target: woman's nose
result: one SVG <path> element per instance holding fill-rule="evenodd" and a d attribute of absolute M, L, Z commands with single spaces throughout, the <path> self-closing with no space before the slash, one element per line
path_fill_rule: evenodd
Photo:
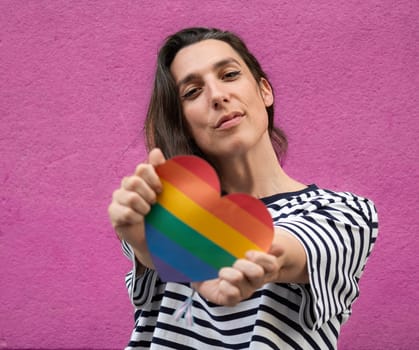
<path fill-rule="evenodd" d="M 208 88 L 210 95 L 210 102 L 213 108 L 217 109 L 219 108 L 225 103 L 229 101 L 229 95 L 226 88 L 222 83 L 223 82 L 210 82 L 212 83 L 208 84 Z"/>

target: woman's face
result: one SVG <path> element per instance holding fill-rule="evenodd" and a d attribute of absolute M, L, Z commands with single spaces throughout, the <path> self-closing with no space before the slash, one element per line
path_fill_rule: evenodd
<path fill-rule="evenodd" d="M 204 153 L 211 157 L 233 156 L 243 153 L 256 146 L 269 140 L 267 129 L 268 125 L 268 117 L 266 108 L 273 103 L 273 95 L 269 83 L 263 79 L 257 82 L 244 62 L 236 51 L 228 44 L 218 40 L 210 39 L 185 47 L 179 51 L 172 62 L 171 71 L 177 85 L 184 115 L 190 132 L 196 143 Z"/>

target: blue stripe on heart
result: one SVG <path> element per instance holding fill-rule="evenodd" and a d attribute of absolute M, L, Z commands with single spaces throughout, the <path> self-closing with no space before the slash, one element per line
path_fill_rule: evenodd
<path fill-rule="evenodd" d="M 201 281 L 216 278 L 218 275 L 218 271 L 201 260 L 189 252 L 167 237 L 148 223 L 146 223 L 147 241 L 147 245 L 150 252 L 167 265 L 171 266 L 171 270 L 180 271 L 179 274 L 183 274 L 187 276 L 189 281 Z M 160 275 L 161 281 L 175 281 L 169 271 L 164 275 Z M 157 271 L 161 273 L 166 270 L 159 270 L 157 267 Z M 185 282 L 185 279 L 180 280 Z"/>

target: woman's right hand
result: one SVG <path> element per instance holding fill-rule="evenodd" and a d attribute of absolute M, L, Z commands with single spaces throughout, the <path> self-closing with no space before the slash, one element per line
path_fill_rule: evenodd
<path fill-rule="evenodd" d="M 161 150 L 156 148 L 149 153 L 148 162 L 139 164 L 136 169 L 134 174 L 123 179 L 120 188 L 114 191 L 111 204 L 109 206 L 108 211 L 111 222 L 119 238 L 129 243 L 132 247 L 138 260 L 145 266 L 153 268 L 153 266 L 150 255 L 147 249 L 145 238 L 144 217 L 149 213 L 151 206 L 155 203 L 157 195 L 162 191 L 162 185 L 158 175 L 155 170 L 155 167 L 165 162 L 165 158 Z"/>

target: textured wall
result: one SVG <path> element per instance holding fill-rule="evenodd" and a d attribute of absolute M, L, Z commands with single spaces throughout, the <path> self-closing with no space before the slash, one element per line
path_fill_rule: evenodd
<path fill-rule="evenodd" d="M 417 243 L 418 182 L 419 64 L 419 4 L 417 0 L 315 1 L 135 1 L 20 1 L 2 0 L 0 4 L 0 269 L 0 349 L 121 349 L 131 332 L 132 312 L 123 283 L 123 275 L 131 265 L 122 255 L 107 218 L 107 205 L 122 176 L 129 174 L 144 157 L 141 129 L 149 95 L 157 49 L 165 36 L 185 26 L 198 25 L 216 26 L 232 30 L 243 36 L 268 72 L 276 90 L 276 119 L 289 135 L 290 149 L 285 170 L 302 181 L 334 189 L 349 190 L 370 197 L 376 202 L 381 219 L 380 236 L 361 283 L 361 295 L 354 307 L 354 315 L 343 329 L 339 349 L 419 349 L 419 314 L 417 310 L 419 285 Z"/>

